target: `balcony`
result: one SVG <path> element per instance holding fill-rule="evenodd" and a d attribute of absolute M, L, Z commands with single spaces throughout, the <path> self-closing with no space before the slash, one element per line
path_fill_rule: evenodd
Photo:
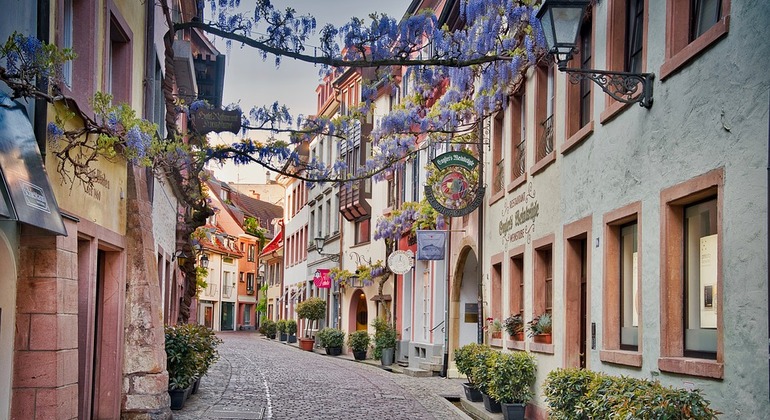
<path fill-rule="evenodd" d="M 516 146 L 515 151 L 514 163 L 512 166 L 512 178 L 514 180 L 524 174 L 526 170 L 526 142 L 527 141 L 523 140 Z"/>
<path fill-rule="evenodd" d="M 537 161 L 541 160 L 553 151 L 553 116 L 551 115 L 539 124 L 542 126 L 542 135 L 540 139 L 538 139 L 537 150 Z"/>

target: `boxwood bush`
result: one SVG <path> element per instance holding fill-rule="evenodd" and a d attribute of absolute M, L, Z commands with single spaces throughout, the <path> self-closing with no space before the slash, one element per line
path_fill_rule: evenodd
<path fill-rule="evenodd" d="M 684 419 L 707 420 L 716 419 L 719 413 L 709 407 L 709 402 L 703 398 L 699 390 L 690 391 L 663 386 L 659 382 L 622 376 L 618 377 L 595 372 L 571 368 L 569 369 L 557 369 L 549 373 L 543 386 L 545 398 L 550 410 L 549 418 L 561 420 L 604 418 L 675 419 Z"/>

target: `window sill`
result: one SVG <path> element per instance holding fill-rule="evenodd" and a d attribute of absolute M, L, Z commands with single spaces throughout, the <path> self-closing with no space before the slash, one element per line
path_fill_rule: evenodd
<path fill-rule="evenodd" d="M 503 346 L 503 341 L 504 340 L 500 339 L 491 338 L 489 342 L 490 342 L 490 347 L 502 348 Z"/>
<path fill-rule="evenodd" d="M 491 195 L 489 199 L 488 203 L 489 207 L 504 197 L 505 191 L 506 190 L 502 189 L 501 190 Z"/>
<path fill-rule="evenodd" d="M 524 351 L 526 350 L 526 346 L 524 341 L 507 340 L 505 341 L 506 347 L 507 349 L 512 350 L 517 350 Z"/>
<path fill-rule="evenodd" d="M 562 156 L 570 152 L 579 145 L 593 133 L 594 127 L 594 122 L 592 119 L 591 121 L 566 140 L 562 147 Z"/>
<path fill-rule="evenodd" d="M 712 360 L 678 357 L 662 357 L 658 359 L 658 368 L 662 371 L 686 375 L 710 378 L 719 379 L 723 379 L 724 375 L 724 363 L 720 363 L 716 361 Z"/>
<path fill-rule="evenodd" d="M 528 174 L 524 173 L 518 177 L 506 186 L 506 191 L 510 192 L 527 182 L 527 175 Z"/>
<path fill-rule="evenodd" d="M 530 172 L 533 176 L 542 171 L 548 166 L 556 160 L 556 151 L 554 150 L 547 155 L 541 159 L 530 168 Z"/>
<path fill-rule="evenodd" d="M 605 124 L 609 122 L 616 117 L 623 111 L 632 105 L 631 103 L 625 103 L 612 100 L 612 102 L 605 109 L 600 115 L 600 123 Z"/>
<path fill-rule="evenodd" d="M 660 79 L 663 80 L 681 69 L 703 51 L 728 33 L 730 16 L 729 15 L 724 17 L 698 38 L 683 48 L 663 63 L 660 68 Z"/>
<path fill-rule="evenodd" d="M 552 344 L 547 344 L 530 342 L 529 349 L 532 352 L 538 353 L 549 354 L 553 355 L 554 353 L 554 345 Z"/>
<path fill-rule="evenodd" d="M 642 354 L 638 352 L 618 350 L 600 350 L 600 359 L 602 362 L 641 368 L 642 364 Z"/>

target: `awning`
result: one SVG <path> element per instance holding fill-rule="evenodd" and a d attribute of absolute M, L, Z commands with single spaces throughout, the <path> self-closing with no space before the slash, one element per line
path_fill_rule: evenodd
<path fill-rule="evenodd" d="M 0 93 L 0 182 L 0 218 L 15 220 L 44 229 L 59 235 L 67 235 L 42 159 L 31 124 L 23 107 Z"/>
<path fill-rule="evenodd" d="M 260 254 L 260 257 L 264 256 L 278 250 L 283 246 L 282 239 L 282 231 L 279 231 L 277 235 L 268 243 Z"/>

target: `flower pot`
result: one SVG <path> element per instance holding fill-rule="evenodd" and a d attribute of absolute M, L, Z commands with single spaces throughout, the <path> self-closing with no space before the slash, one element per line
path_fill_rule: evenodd
<path fill-rule="evenodd" d="M 277 337 L 276 336 L 275 334 L 268 334 L 268 336 L 267 337 L 272 340 L 273 340 Z"/>
<path fill-rule="evenodd" d="M 497 401 L 492 398 L 486 393 L 482 392 L 482 397 L 485 410 L 491 413 L 501 413 L 501 404 Z"/>
<path fill-rule="evenodd" d="M 280 338 L 279 336 L 280 341 L 284 342 L 287 341 L 288 337 L 289 336 L 285 333 L 280 333 Z"/>
<path fill-rule="evenodd" d="M 526 404 L 516 403 L 501 403 L 501 407 L 504 420 L 524 420 Z"/>
<path fill-rule="evenodd" d="M 342 348 L 340 347 L 326 347 L 325 350 L 327 355 L 333 356 L 337 356 L 341 355 L 342 351 Z"/>
<path fill-rule="evenodd" d="M 353 351 L 354 359 L 357 360 L 365 360 L 367 355 L 367 351 L 365 350 L 363 351 Z"/>
<path fill-rule="evenodd" d="M 469 383 L 464 383 L 462 384 L 465 393 L 466 399 L 472 402 L 481 402 L 483 399 L 481 392 L 473 385 Z"/>
<path fill-rule="evenodd" d="M 524 332 L 522 331 L 523 332 L 519 332 L 513 335 L 512 338 L 515 341 L 524 341 Z"/>
<path fill-rule="evenodd" d="M 195 382 L 193 383 L 192 387 L 191 394 L 196 394 L 198 391 L 200 384 L 201 378 L 197 378 Z"/>
<path fill-rule="evenodd" d="M 313 349 L 314 343 L 314 339 L 306 338 L 300 338 L 299 341 L 299 347 L 303 350 L 308 351 L 312 351 Z"/>
<path fill-rule="evenodd" d="M 394 360 L 394 348 L 387 348 L 381 350 L 381 365 L 384 366 L 389 366 L 393 364 Z"/>
<path fill-rule="evenodd" d="M 549 333 L 545 334 L 539 334 L 534 336 L 533 338 L 535 343 L 552 344 L 552 335 Z"/>
<path fill-rule="evenodd" d="M 496 332 L 492 332 L 491 334 L 491 338 L 494 339 L 501 339 L 502 337 L 502 332 L 500 331 Z"/>
<path fill-rule="evenodd" d="M 186 398 L 186 389 L 174 389 L 168 391 L 170 397 L 171 403 L 171 410 L 179 410 L 183 408 Z"/>
<path fill-rule="evenodd" d="M 295 343 L 297 342 L 297 338 L 296 335 L 292 335 L 294 334 L 290 335 L 287 338 L 288 343 Z"/>

